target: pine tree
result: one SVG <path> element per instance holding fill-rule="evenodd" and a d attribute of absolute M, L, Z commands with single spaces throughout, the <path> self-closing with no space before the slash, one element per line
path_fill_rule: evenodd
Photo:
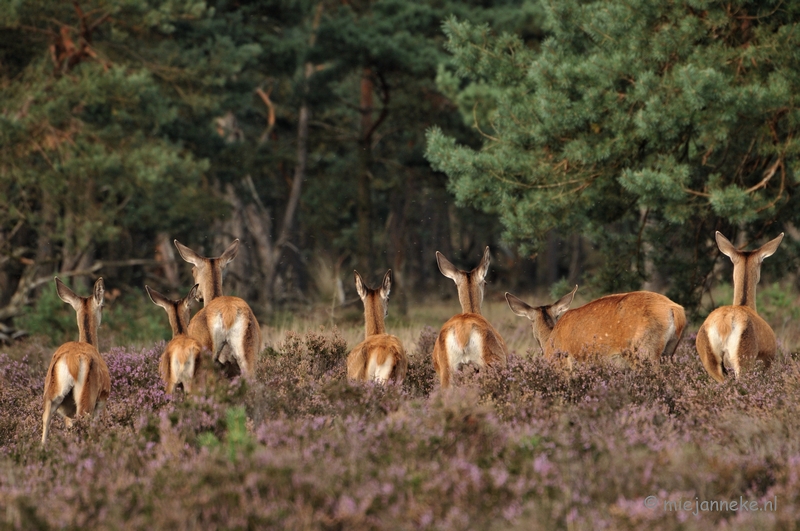
<path fill-rule="evenodd" d="M 595 279 L 606 291 L 637 287 L 649 276 L 659 274 L 672 280 L 669 295 L 682 304 L 696 307 L 717 254 L 712 242 L 715 228 L 731 235 L 741 231 L 744 242 L 774 236 L 785 224 L 799 221 L 796 186 L 798 111 L 794 101 L 800 88 L 797 23 L 800 19 L 800 6 L 778 2 L 731 2 L 583 1 L 542 2 L 542 26 L 547 34 L 540 46 L 529 47 L 514 33 L 491 34 L 487 26 L 449 18 L 445 26 L 453 66 L 441 71 L 438 84 L 458 103 L 464 115 L 484 136 L 478 150 L 460 144 L 436 127 L 429 132 L 427 156 L 435 167 L 447 173 L 458 201 L 497 214 L 504 226 L 506 238 L 528 251 L 539 249 L 548 230 L 583 234 L 602 250 L 607 264 Z M 785 249 L 790 256 L 796 256 L 797 248 Z M 658 271 L 647 271 L 651 259 Z"/>
<path fill-rule="evenodd" d="M 176 134 L 189 111 L 213 110 L 207 99 L 212 87 L 223 85 L 257 49 L 195 38 L 186 21 L 213 22 L 213 13 L 201 2 L 153 7 L 147 2 L 102 0 L 68 3 L 54 0 L 38 2 L 16 2 L 0 16 L 1 34 L 11 53 L 4 54 L 2 68 L 0 133 L 0 242 L 5 263 L 2 321 L 20 313 L 33 289 L 51 280 L 55 271 L 71 277 L 95 272 L 102 266 L 123 265 L 114 257 L 146 256 L 157 231 L 191 226 L 198 217 L 218 211 L 203 181 L 210 164 L 187 149 L 187 135 Z M 208 60 L 198 64 L 196 56 L 202 55 Z"/>

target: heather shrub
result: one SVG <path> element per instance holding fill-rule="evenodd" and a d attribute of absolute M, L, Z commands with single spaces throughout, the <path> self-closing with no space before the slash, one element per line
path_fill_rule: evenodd
<path fill-rule="evenodd" d="M 782 351 L 769 371 L 754 371 L 720 385 L 706 375 L 693 348 L 693 336 L 683 341 L 675 355 L 657 364 L 643 362 L 627 369 L 609 364 L 576 364 L 570 372 L 540 356 L 511 355 L 506 368 L 458 372 L 451 389 L 439 390 L 430 357 L 437 331 L 426 326 L 410 354 L 409 375 L 402 386 L 347 381 L 343 363 L 348 351 L 338 329 L 286 334 L 283 342 L 259 355 L 253 382 L 209 372 L 202 393 L 165 395 L 156 369 L 163 342 L 148 348 L 115 348 L 103 353 L 113 376 L 107 415 L 94 422 L 84 418 L 67 431 L 57 419 L 47 449 L 39 449 L 42 383 L 50 353 L 39 345 L 0 355 L 0 520 L 6 529 L 98 528 L 273 529 L 787 529 L 796 527 L 800 508 L 800 371 L 792 356 Z M 719 512 L 664 511 L 663 502 L 671 500 L 778 500 L 777 511 Z M 658 508 L 644 507 L 647 496 L 657 496 Z"/>
<path fill-rule="evenodd" d="M 403 384 L 412 396 L 428 396 L 433 389 L 434 383 L 438 382 L 438 378 L 433 367 L 432 358 L 432 354 L 436 340 L 438 336 L 438 331 L 429 326 L 425 326 L 422 330 L 413 351 L 407 352 L 409 364 L 406 376 Z"/>

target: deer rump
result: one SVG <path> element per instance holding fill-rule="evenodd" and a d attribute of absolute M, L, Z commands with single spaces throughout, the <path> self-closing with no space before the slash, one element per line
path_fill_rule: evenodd
<path fill-rule="evenodd" d="M 487 320 L 482 315 L 471 313 L 457 314 L 444 324 L 435 344 L 433 355 L 434 366 L 436 371 L 445 370 L 456 370 L 462 365 L 471 363 L 481 367 L 486 365 L 493 366 L 503 366 L 507 363 L 506 346 L 501 336 Z"/>
<path fill-rule="evenodd" d="M 685 328 L 686 320 L 683 308 L 666 297 L 656 293 L 642 291 L 605 296 L 581 307 L 566 312 L 557 323 L 544 351 L 550 356 L 560 353 L 568 354 L 581 361 L 591 356 L 610 357 L 621 355 L 635 354 L 656 361 L 662 356 L 673 354 Z"/>
<path fill-rule="evenodd" d="M 403 346 L 397 337 L 387 334 L 377 334 L 369 337 L 357 345 L 347 357 L 347 372 L 349 378 L 364 381 L 368 380 L 385 381 L 392 380 L 398 383 L 402 382 L 407 372 L 408 362 Z"/>
<path fill-rule="evenodd" d="M 74 418 L 79 414 L 92 413 L 97 403 L 104 403 L 110 394 L 110 377 L 107 365 L 95 347 L 87 343 L 77 342 L 68 342 L 59 347 L 53 355 L 48 369 L 43 399 L 44 399 L 46 411 L 56 397 L 61 397 L 61 401 L 55 412 L 47 411 L 51 415 L 56 412 L 67 418 Z"/>
<path fill-rule="evenodd" d="M 699 329 L 697 338 L 698 352 L 704 362 L 704 357 L 713 355 L 723 374 L 732 368 L 736 373 L 741 369 L 749 369 L 756 360 L 763 360 L 767 368 L 774 357 L 777 346 L 774 334 L 769 324 L 748 306 L 723 306 L 713 311 Z"/>
<path fill-rule="evenodd" d="M 179 335 L 171 340 L 166 346 L 160 360 L 159 373 L 162 380 L 167 386 L 167 392 L 172 393 L 178 384 L 182 384 L 185 392 L 191 392 L 192 383 L 199 371 L 202 363 L 201 355 L 203 348 L 199 342 L 186 335 Z"/>

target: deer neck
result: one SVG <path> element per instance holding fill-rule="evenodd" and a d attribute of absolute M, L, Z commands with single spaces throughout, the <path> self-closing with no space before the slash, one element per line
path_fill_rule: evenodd
<path fill-rule="evenodd" d="M 79 342 L 87 343 L 97 348 L 97 337 L 98 319 L 91 310 L 90 305 L 90 301 L 87 299 L 82 301 L 82 307 L 77 316 L 79 335 Z"/>
<path fill-rule="evenodd" d="M 384 310 L 382 306 L 380 298 L 377 293 L 372 293 L 364 300 L 365 306 L 365 323 L 366 337 L 379 334 L 386 334 L 384 316 Z"/>
<path fill-rule="evenodd" d="M 205 306 L 214 299 L 223 296 L 222 287 L 222 273 L 221 269 L 217 264 L 217 259 L 210 259 L 205 270 L 203 277 L 200 281 L 202 289 L 204 307 Z"/>
<path fill-rule="evenodd" d="M 734 273 L 733 278 L 734 282 L 733 306 L 746 306 L 756 311 L 756 287 L 760 270 L 760 264 L 756 263 L 757 257 L 743 256 L 741 260 L 734 266 Z"/>
<path fill-rule="evenodd" d="M 170 325 L 173 333 L 173 338 L 179 335 L 187 334 L 188 330 L 189 317 L 188 312 L 182 310 L 183 301 L 178 301 L 173 304 L 172 308 L 168 313 Z"/>
<path fill-rule="evenodd" d="M 481 314 L 481 308 L 483 295 L 481 287 L 468 275 L 466 275 L 458 286 L 459 301 L 461 305 L 463 313 L 470 313 Z"/>
<path fill-rule="evenodd" d="M 555 326 L 555 322 L 549 313 L 546 308 L 539 308 L 539 317 L 535 320 L 532 323 L 534 337 L 538 340 L 542 349 L 544 349 L 546 343 L 549 339 Z"/>

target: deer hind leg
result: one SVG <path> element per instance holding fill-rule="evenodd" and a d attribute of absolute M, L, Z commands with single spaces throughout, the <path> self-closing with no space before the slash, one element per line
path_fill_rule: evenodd
<path fill-rule="evenodd" d="M 106 400 L 97 400 L 95 408 L 92 414 L 92 418 L 94 419 L 98 418 L 104 413 L 106 404 Z"/>
<path fill-rule="evenodd" d="M 486 366 L 498 368 L 499 367 L 505 367 L 507 364 L 507 354 L 503 346 L 494 333 L 490 331 L 485 334 L 483 345 L 483 361 Z"/>
<path fill-rule="evenodd" d="M 729 336 L 729 346 L 726 361 L 729 361 L 734 373 L 735 378 L 739 378 L 742 372 L 750 369 L 755 361 L 757 353 L 757 341 L 753 324 L 749 322 L 736 338 L 736 330 L 732 331 L 731 336 Z"/>
<path fill-rule="evenodd" d="M 81 359 L 79 367 L 78 376 L 75 381 L 73 389 L 73 395 L 75 400 L 76 408 L 75 419 L 85 414 L 92 412 L 94 404 L 92 403 L 90 386 L 88 380 L 89 372 L 91 368 L 91 363 L 87 363 L 85 360 Z"/>
<path fill-rule="evenodd" d="M 52 419 L 54 412 L 64 417 L 66 426 L 70 428 L 71 422 L 66 411 L 64 405 L 65 398 L 70 397 L 70 407 L 75 401 L 74 387 L 75 383 L 65 363 L 59 362 L 53 369 L 54 374 L 52 375 L 51 385 L 56 386 L 56 394 L 51 398 L 44 398 L 43 425 L 43 430 L 42 443 L 44 445 L 49 434 Z M 49 373 L 47 377 L 51 377 Z"/>
<path fill-rule="evenodd" d="M 237 319 L 227 333 L 227 340 L 231 347 L 232 353 L 232 358 L 237 362 L 242 376 L 248 378 L 251 376 L 252 364 L 255 354 L 245 340 L 245 336 L 248 331 L 247 326 L 241 319 Z"/>
<path fill-rule="evenodd" d="M 52 420 L 53 414 L 59 407 L 64 398 L 63 394 L 55 397 L 51 400 L 45 399 L 44 403 L 43 422 L 42 446 L 45 444 L 48 437 Z"/>
<path fill-rule="evenodd" d="M 722 358 L 712 347 L 705 325 L 703 325 L 698 332 L 696 340 L 696 349 L 703 365 L 710 376 L 720 383 L 724 383 L 724 376 L 722 370 Z"/>
<path fill-rule="evenodd" d="M 440 385 L 442 388 L 446 388 L 450 386 L 450 366 L 447 357 L 446 348 L 444 344 L 443 333 L 440 333 L 434 346 L 433 354 L 432 354 L 435 372 L 436 371 L 440 379 Z"/>
<path fill-rule="evenodd" d="M 662 355 L 670 357 L 673 356 L 683 335 L 685 328 L 685 317 L 682 311 L 676 316 L 675 309 L 670 314 L 670 326 L 666 334 L 667 342 Z"/>

